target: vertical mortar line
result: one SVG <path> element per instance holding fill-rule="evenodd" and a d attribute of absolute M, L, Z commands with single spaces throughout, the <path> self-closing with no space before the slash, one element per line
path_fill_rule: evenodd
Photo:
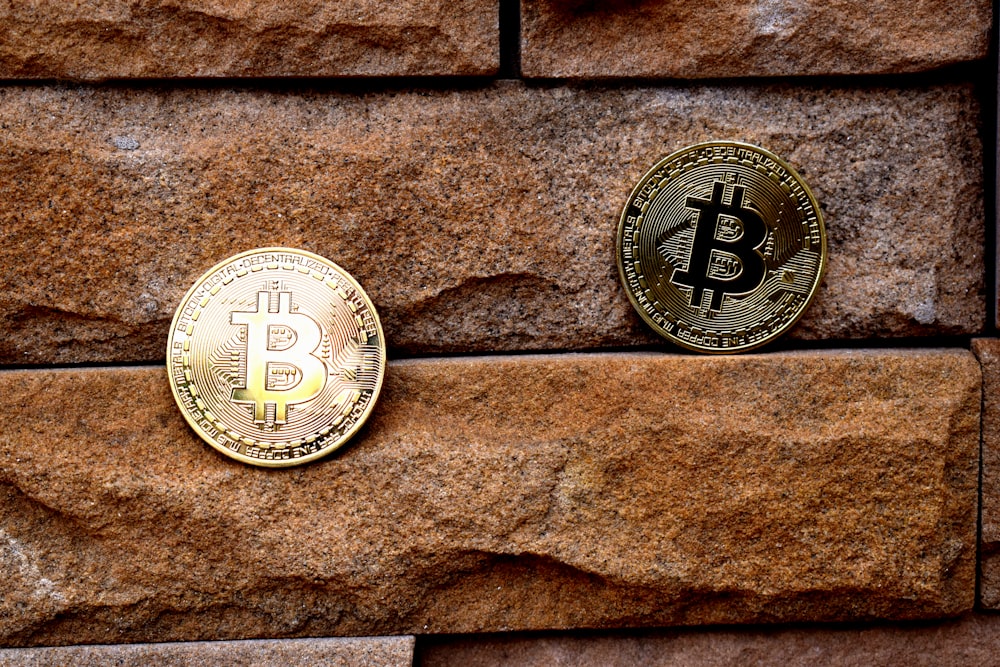
<path fill-rule="evenodd" d="M 983 113 L 984 117 L 983 127 L 984 161 L 983 169 L 985 224 L 984 263 L 987 274 L 985 278 L 987 297 L 986 309 L 987 319 L 985 330 L 986 335 L 996 338 L 998 327 L 997 299 L 1000 294 L 997 257 L 998 251 L 997 216 L 1000 209 L 1000 193 L 998 167 L 1000 163 L 1000 146 L 997 141 L 1000 136 L 1000 49 L 997 44 L 1000 33 L 997 23 L 1000 0 L 993 0 L 993 23 L 991 29 L 987 71 L 984 77 Z M 981 612 L 983 507 L 985 415 L 987 401 L 986 370 L 978 354 L 981 371 L 981 390 L 977 492 L 975 589 L 974 596 L 974 609 Z"/>
<path fill-rule="evenodd" d="M 1000 9 L 1000 0 L 993 0 L 993 22 L 991 27 L 987 71 L 983 77 L 983 125 L 984 161 L 983 170 L 985 221 L 985 259 L 984 264 L 987 274 L 985 281 L 987 296 L 986 311 L 987 319 L 985 334 L 995 338 L 999 327 L 997 302 L 1000 295 L 1000 281 L 997 258 L 1000 249 L 997 231 L 998 210 L 1000 210 L 1000 190 L 998 186 L 1000 155 L 998 140 L 1000 136 L 1000 58 L 998 16 Z"/>
<path fill-rule="evenodd" d="M 499 35 L 499 69 L 498 76 L 502 79 L 521 79 L 520 29 L 521 5 L 520 0 L 498 0 L 499 10 L 498 23 Z"/>

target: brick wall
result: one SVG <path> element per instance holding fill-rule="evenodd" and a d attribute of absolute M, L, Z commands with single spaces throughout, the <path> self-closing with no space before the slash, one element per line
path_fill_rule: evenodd
<path fill-rule="evenodd" d="M 996 67 L 991 48 L 992 6 L 983 0 L 906 3 L 707 0 L 703 3 L 560 0 L 261 1 L 185 0 L 46 0 L 0 7 L 0 390 L 7 408 L 0 435 L 0 664 L 238 664 L 548 665 L 553 664 L 989 664 L 1000 645 L 1000 417 L 993 219 Z M 337 261 L 362 283 L 380 311 L 391 355 L 382 399 L 353 444 L 318 463 L 290 470 L 259 470 L 220 457 L 187 428 L 168 389 L 163 353 L 170 319 L 184 291 L 211 265 L 241 250 L 274 245 L 301 247 Z M 634 313 L 617 278 L 613 245 L 618 216 L 630 189 L 657 158 L 709 138 L 748 141 L 777 152 L 802 174 L 821 204 L 829 239 L 829 270 L 815 302 L 789 336 L 755 354 L 720 358 L 683 353 L 656 338 Z"/>

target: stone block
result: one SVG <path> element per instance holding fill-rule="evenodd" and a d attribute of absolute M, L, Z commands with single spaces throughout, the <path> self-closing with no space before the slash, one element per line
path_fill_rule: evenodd
<path fill-rule="evenodd" d="M 152 664 L 161 667 L 285 667 L 291 665 L 307 665 L 319 667 L 410 667 L 413 663 L 414 637 L 368 637 L 364 638 L 325 638 L 162 643 L 158 644 L 128 644 L 6 649 L 0 649 L 0 667 L 91 667 L 104 665 L 118 667 L 145 667 Z"/>
<path fill-rule="evenodd" d="M 554 633 L 544 636 L 506 636 L 427 638 L 421 643 L 419 667 L 497 667 L 511 665 L 522 667 L 549 667 L 553 665 L 581 667 L 724 667 L 764 666 L 811 667 L 818 665 L 908 667 L 938 667 L 942 665 L 960 665 L 964 667 L 994 667 L 1000 646 L 1000 617 L 985 615 L 970 615 L 955 621 L 914 624 L 851 626 L 696 630 L 666 630 L 641 632 L 562 635 Z"/>
<path fill-rule="evenodd" d="M 4 184 L 0 216 L 0 363 L 21 365 L 163 360 L 168 324 L 183 293 L 210 266 L 239 251 L 280 244 L 322 254 L 350 271 L 375 300 L 392 355 L 642 346 L 663 343 L 640 321 L 620 285 L 613 256 L 617 221 L 631 188 L 659 157 L 690 143 L 725 137 L 763 145 L 791 162 L 814 191 L 827 221 L 830 253 L 827 275 L 812 306 L 790 335 L 799 339 L 856 339 L 975 334 L 985 323 L 982 156 L 975 91 L 967 85 L 899 89 L 771 86 L 575 88 L 501 83 L 481 89 L 380 92 L 7 86 L 0 90 L 0 178 Z"/>
<path fill-rule="evenodd" d="M 867 2 L 852 0 L 831 3 L 820 0 L 766 0 L 762 2 L 740 2 L 733 0 L 708 0 L 697 3 L 661 3 L 618 0 L 522 0 L 521 61 L 524 76 L 551 78 L 695 78 L 895 73 L 921 71 L 986 57 L 990 38 L 991 4 L 984 0 L 961 0 L 956 4 L 937 0 L 917 5 Z"/>
<path fill-rule="evenodd" d="M 305 467 L 278 470 L 249 467 L 218 454 L 189 430 L 172 399 L 163 367 L 7 371 L 0 374 L 0 392 L 13 416 L 0 423 L 0 639 L 7 646 L 344 635 L 378 635 L 769 622 L 934 618 L 967 612 L 974 600 L 980 369 L 967 351 L 853 351 L 710 357 L 633 353 L 412 360 L 390 363 L 380 403 L 357 439 L 336 454 Z"/>
<path fill-rule="evenodd" d="M 0 10 L 0 78 L 100 80 L 119 78 L 412 76 L 443 75 L 491 75 L 497 72 L 499 61 L 498 0 L 424 0 L 394 3 L 359 0 L 313 0 L 234 2 L 223 0 L 85 0 L 74 2 L 43 0 L 29 3 L 6 3 Z"/>
<path fill-rule="evenodd" d="M 983 381 L 982 436 L 981 510 L 979 602 L 985 609 L 1000 609 L 1000 339 L 976 339 L 971 346 L 982 366 Z"/>

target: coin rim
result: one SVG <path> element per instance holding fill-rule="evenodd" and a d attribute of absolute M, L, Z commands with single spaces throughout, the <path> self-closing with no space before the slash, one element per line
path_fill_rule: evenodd
<path fill-rule="evenodd" d="M 741 353 L 757 349 L 770 343 L 784 334 L 796 324 L 814 301 L 827 268 L 828 250 L 825 224 L 819 204 L 806 182 L 790 164 L 772 152 L 753 143 L 731 140 L 713 140 L 689 145 L 673 152 L 658 161 L 644 173 L 630 192 L 619 219 L 616 240 L 616 259 L 620 280 L 631 304 L 642 319 L 660 336 L 681 347 L 692 351 L 720 355 Z M 787 171 L 801 185 L 814 209 L 820 232 L 821 243 L 820 254 L 820 266 L 807 299 L 796 316 L 762 340 L 739 347 L 721 348 L 711 348 L 694 345 L 666 331 L 659 325 L 641 308 L 626 279 L 622 255 L 622 243 L 627 212 L 636 195 L 651 176 L 664 165 L 684 154 L 695 150 L 714 146 L 734 146 L 754 150 L 773 160 Z"/>
<path fill-rule="evenodd" d="M 339 265 L 320 255 L 301 249 L 278 246 L 268 246 L 241 252 L 217 263 L 199 277 L 185 293 L 179 304 L 172 320 L 166 348 L 166 369 L 171 391 L 181 413 L 187 422 L 198 435 L 216 450 L 230 458 L 258 467 L 273 468 L 287 468 L 307 463 L 323 457 L 338 449 L 351 440 L 369 418 L 380 395 L 386 369 L 386 341 L 379 317 L 372 300 L 353 276 Z M 281 252 L 300 255 L 325 264 L 341 274 L 359 293 L 372 313 L 381 342 L 380 373 L 370 401 L 361 417 L 333 445 L 324 447 L 316 452 L 294 459 L 275 461 L 250 457 L 221 446 L 210 437 L 192 417 L 181 402 L 171 368 L 171 353 L 178 321 L 184 308 L 200 285 L 216 272 L 225 266 L 245 257 L 268 252 Z"/>

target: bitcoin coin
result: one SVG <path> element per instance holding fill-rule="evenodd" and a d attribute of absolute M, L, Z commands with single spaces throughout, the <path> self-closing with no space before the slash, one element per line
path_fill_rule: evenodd
<path fill-rule="evenodd" d="M 313 253 L 289 248 L 263 248 L 237 254 L 211 268 L 189 290 L 175 313 L 168 338 L 167 359 L 169 379 L 174 398 L 191 427 L 216 450 L 245 463 L 271 467 L 284 467 L 312 461 L 340 447 L 359 430 L 373 409 L 381 388 L 386 362 L 386 344 L 375 307 L 358 283 L 341 267 Z"/>
<path fill-rule="evenodd" d="M 616 248 L 619 273 L 629 298 L 639 315 L 659 334 L 684 348 L 707 353 L 734 353 L 756 348 L 787 332 L 801 317 L 816 293 L 825 269 L 827 250 L 825 228 L 817 202 L 799 175 L 779 157 L 757 146 L 733 141 L 714 141 L 690 146 L 667 156 L 649 170 L 631 192 L 619 222 Z"/>

